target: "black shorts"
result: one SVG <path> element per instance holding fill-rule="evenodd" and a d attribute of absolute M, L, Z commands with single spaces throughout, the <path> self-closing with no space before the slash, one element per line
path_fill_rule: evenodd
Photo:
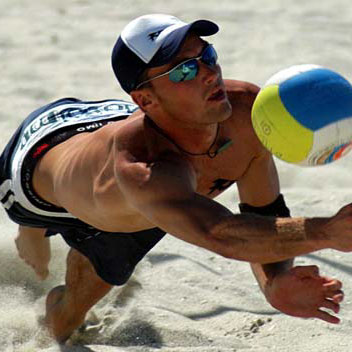
<path fill-rule="evenodd" d="M 69 246 L 73 247 L 88 258 L 101 278 L 112 285 L 120 285 L 126 282 L 130 276 L 135 266 L 152 247 L 164 236 L 165 232 L 157 228 L 133 233 L 113 233 L 103 232 L 90 226 L 66 211 L 47 202 L 38 196 L 32 186 L 32 177 L 35 166 L 38 161 L 45 153 L 56 145 L 79 133 L 92 132 L 107 124 L 124 119 L 135 111 L 138 107 L 134 104 L 118 100 L 108 100 L 96 102 L 84 102 L 74 98 L 64 98 L 40 108 L 30 114 L 18 128 L 0 156 L 0 201 L 9 216 L 15 223 L 25 226 L 47 228 L 47 235 L 60 233 Z"/>
<path fill-rule="evenodd" d="M 113 233 L 100 231 L 92 228 L 90 229 L 48 229 L 47 235 L 55 234 L 59 232 L 69 246 L 75 249 L 88 258 L 95 269 L 96 273 L 106 282 L 112 285 L 122 285 L 127 282 L 137 264 L 164 236 L 165 232 L 158 228 L 154 228 L 132 233 Z"/>

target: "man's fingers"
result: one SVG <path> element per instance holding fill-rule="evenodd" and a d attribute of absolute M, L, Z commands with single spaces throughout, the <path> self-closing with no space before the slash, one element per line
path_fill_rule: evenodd
<path fill-rule="evenodd" d="M 329 291 L 325 292 L 325 298 L 331 299 L 333 302 L 337 303 L 341 303 L 343 301 L 344 297 L 344 292 L 341 290 L 338 290 L 334 291 Z"/>
<path fill-rule="evenodd" d="M 341 290 L 342 286 L 342 282 L 338 280 L 334 279 L 335 280 L 330 280 L 330 281 L 323 284 L 324 288 L 327 290 L 334 291 Z"/>
<path fill-rule="evenodd" d="M 330 298 L 334 303 L 339 303 L 343 301 L 344 297 L 344 293 L 341 289 L 342 287 L 342 283 L 338 280 L 331 280 L 331 281 L 323 285 L 326 298 Z"/>
<path fill-rule="evenodd" d="M 317 310 L 315 317 L 322 320 L 327 322 L 329 323 L 336 324 L 340 323 L 340 319 L 322 310 Z"/>
<path fill-rule="evenodd" d="M 339 304 L 334 302 L 335 301 L 328 300 L 326 299 L 321 305 L 321 307 L 329 309 L 335 312 L 336 313 L 338 313 L 340 309 L 340 308 Z"/>
<path fill-rule="evenodd" d="M 343 301 L 344 297 L 344 294 L 341 290 L 341 293 L 335 294 L 332 298 L 333 302 L 337 303 L 341 303 Z"/>

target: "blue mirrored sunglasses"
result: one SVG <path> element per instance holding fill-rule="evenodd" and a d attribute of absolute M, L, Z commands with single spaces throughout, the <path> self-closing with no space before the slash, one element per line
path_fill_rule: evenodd
<path fill-rule="evenodd" d="M 169 74 L 170 81 L 177 83 L 189 80 L 193 80 L 197 75 L 199 71 L 199 66 L 198 61 L 201 60 L 205 64 L 211 67 L 216 65 L 218 57 L 216 51 L 211 44 L 208 44 L 202 52 L 200 56 L 188 59 L 182 62 L 166 72 L 151 78 L 142 82 L 137 85 L 135 89 L 139 88 L 146 83 Z"/>

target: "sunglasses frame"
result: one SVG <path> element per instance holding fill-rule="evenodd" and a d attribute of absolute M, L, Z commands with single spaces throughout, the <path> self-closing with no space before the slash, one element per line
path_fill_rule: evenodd
<path fill-rule="evenodd" d="M 211 67 L 216 65 L 217 63 L 218 57 L 216 51 L 213 46 L 212 44 L 208 44 L 202 51 L 202 52 L 199 56 L 187 59 L 186 60 L 181 62 L 167 71 L 163 73 L 151 78 L 144 81 L 138 84 L 135 89 L 137 90 L 138 89 L 143 85 L 158 78 L 168 75 L 179 67 L 191 61 L 196 60 L 197 64 L 197 71 L 194 77 L 188 80 L 193 80 L 197 75 L 199 70 L 199 66 L 198 62 L 199 60 Z M 209 47 L 213 48 L 213 52 L 214 51 L 216 56 L 215 63 L 211 65 L 207 63 L 202 60 L 204 54 Z M 170 80 L 171 81 L 175 83 L 179 83 L 187 80 L 187 79 L 177 82 L 174 81 L 169 78 Z"/>

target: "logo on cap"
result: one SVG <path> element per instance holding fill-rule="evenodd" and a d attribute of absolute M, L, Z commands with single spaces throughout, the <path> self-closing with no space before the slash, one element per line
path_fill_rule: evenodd
<path fill-rule="evenodd" d="M 162 31 L 163 30 L 160 30 L 149 34 L 148 36 L 151 41 L 155 41 L 158 36 L 159 36 Z"/>

